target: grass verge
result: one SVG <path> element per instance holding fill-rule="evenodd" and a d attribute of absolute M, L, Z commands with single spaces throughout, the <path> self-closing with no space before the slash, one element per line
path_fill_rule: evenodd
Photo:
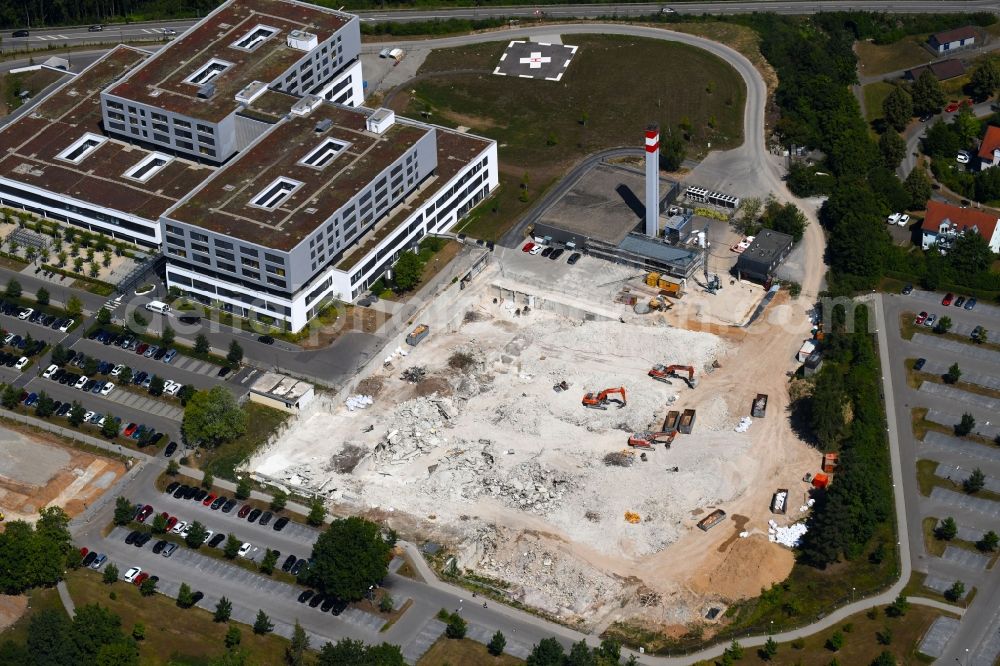
<path fill-rule="evenodd" d="M 963 486 L 962 479 L 956 481 L 938 476 L 936 472 L 939 463 L 931 460 L 921 459 L 916 463 L 918 484 L 922 495 L 929 496 L 934 487 L 939 487 L 961 493 L 965 492 Z M 1000 502 L 1000 494 L 984 489 L 971 495 L 977 498 Z M 970 472 L 975 467 L 970 467 Z"/>
<path fill-rule="evenodd" d="M 209 612 L 196 607 L 185 609 L 178 607 L 174 600 L 160 594 L 143 597 L 135 586 L 120 582 L 109 586 L 103 583 L 99 573 L 88 570 L 69 572 L 66 580 L 71 596 L 77 606 L 96 603 L 108 608 L 123 618 L 123 630 L 129 634 L 135 622 L 142 622 L 146 628 L 144 640 L 139 642 L 141 663 L 152 666 L 172 664 L 208 664 L 225 653 L 224 639 L 229 623 L 216 623 Z M 255 635 L 249 626 L 242 626 L 241 646 L 258 664 L 284 664 L 287 640 L 274 634 Z"/>
<path fill-rule="evenodd" d="M 210 449 L 199 449 L 198 465 L 200 469 L 221 478 L 236 482 L 236 468 L 267 442 L 276 431 L 290 418 L 290 414 L 249 401 L 242 407 L 247 416 L 247 431 L 240 437 Z"/>
<path fill-rule="evenodd" d="M 441 636 L 416 663 L 416 666 L 441 666 L 445 664 L 469 666 L 483 666 L 487 665 L 506 666 L 517 666 L 526 662 L 510 655 L 506 654 L 495 657 L 489 654 L 485 645 L 471 639 L 451 639 Z"/>
<path fill-rule="evenodd" d="M 865 107 L 865 114 L 866 120 L 870 123 L 875 121 L 883 117 L 883 113 L 882 109 L 884 101 L 889 95 L 895 87 L 892 84 L 882 81 L 867 84 L 862 88 Z"/>
<path fill-rule="evenodd" d="M 933 60 L 933 56 L 922 45 L 928 35 L 906 37 L 890 44 L 881 45 L 866 41 L 856 42 L 855 49 L 858 56 L 860 69 L 862 76 L 875 76 L 913 67 Z"/>
<path fill-rule="evenodd" d="M 907 597 L 922 597 L 963 608 L 968 608 L 977 593 L 977 587 L 969 588 L 964 599 L 956 602 L 947 599 L 944 595 L 924 586 L 924 582 L 927 577 L 926 573 L 913 571 L 910 579 L 904 588 L 902 594 Z"/>

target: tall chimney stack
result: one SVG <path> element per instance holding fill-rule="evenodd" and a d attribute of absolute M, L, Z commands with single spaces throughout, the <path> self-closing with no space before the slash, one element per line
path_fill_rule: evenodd
<path fill-rule="evenodd" d="M 659 127 L 655 123 L 646 127 L 645 136 L 646 164 L 645 203 L 646 214 L 645 219 L 645 232 L 647 236 L 656 237 L 658 231 L 659 205 Z"/>

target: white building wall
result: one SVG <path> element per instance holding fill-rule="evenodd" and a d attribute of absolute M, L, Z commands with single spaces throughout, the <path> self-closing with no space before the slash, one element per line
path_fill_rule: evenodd
<path fill-rule="evenodd" d="M 338 102 L 352 107 L 363 106 L 364 100 L 363 75 L 361 61 L 357 60 L 354 64 L 350 65 L 344 72 L 334 78 L 320 89 L 316 94 L 324 99 L 331 101 L 342 100 L 345 93 L 349 96 L 347 100 Z M 330 92 L 339 87 L 344 80 L 349 80 L 346 87 L 334 93 Z"/>

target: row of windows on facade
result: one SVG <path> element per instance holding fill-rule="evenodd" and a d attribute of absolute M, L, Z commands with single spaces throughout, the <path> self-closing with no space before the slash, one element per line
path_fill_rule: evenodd
<path fill-rule="evenodd" d="M 141 236 L 146 243 L 156 240 L 156 228 L 154 223 L 148 226 L 126 220 L 97 211 L 75 205 L 71 203 L 13 188 L 4 185 L 0 187 L 0 192 L 27 201 L 39 204 L 46 215 L 72 223 L 79 224 L 78 220 L 57 215 L 54 211 L 62 211 L 83 217 L 100 225 L 110 225 L 131 231 Z M 23 205 L 19 202 L 13 205 Z"/>
<path fill-rule="evenodd" d="M 195 152 L 195 147 L 192 142 L 179 140 L 176 140 L 172 143 L 177 147 L 191 152 Z M 216 150 L 205 146 L 198 146 L 197 153 L 210 157 L 216 157 Z M 147 130 L 141 130 L 136 126 L 132 126 L 127 129 L 133 135 L 144 138 L 149 138 Z M 171 145 L 169 137 L 160 134 L 154 133 L 153 140 L 163 144 Z M 126 133 L 126 126 L 121 123 L 110 121 L 109 127 L 122 133 Z"/>
<path fill-rule="evenodd" d="M 178 285 L 185 286 L 215 295 L 221 298 L 227 298 L 256 307 L 281 316 L 291 316 L 291 308 L 262 299 L 256 298 L 240 292 L 234 292 L 220 286 L 214 285 L 171 272 L 167 275 L 171 286 Z"/>
<path fill-rule="evenodd" d="M 190 130 L 192 127 L 192 122 L 173 116 L 169 117 L 161 113 L 151 111 L 149 114 L 153 122 L 165 126 L 168 122 L 176 128 L 180 128 Z M 127 111 L 132 116 L 136 116 L 133 122 L 141 124 L 146 124 L 146 109 L 129 105 Z M 214 127 L 196 122 L 195 126 L 198 132 L 213 135 L 215 131 Z M 125 105 L 119 102 L 112 100 L 107 100 L 105 105 L 109 108 L 120 111 L 125 111 Z M 118 116 L 123 120 L 125 119 L 123 114 L 119 113 Z M 110 111 L 108 115 L 112 115 Z"/>
<path fill-rule="evenodd" d="M 211 243 L 215 249 L 230 250 L 234 250 L 234 243 L 217 238 L 211 238 L 206 234 L 192 230 L 186 233 L 184 229 L 175 225 L 166 224 L 166 231 L 172 234 L 183 237 L 186 235 L 193 241 L 204 243 Z M 264 251 L 264 260 L 274 263 L 284 265 L 286 258 Z M 240 245 L 239 250 L 240 254 L 256 257 L 260 256 L 260 251 L 256 248 Z"/>
<path fill-rule="evenodd" d="M 202 275 L 219 283 L 242 289 L 240 298 L 249 302 L 263 293 L 281 299 L 291 299 L 289 290 L 275 288 L 266 284 L 244 279 L 237 276 L 232 276 L 221 273 L 209 267 L 176 258 L 169 259 L 168 267 Z"/>

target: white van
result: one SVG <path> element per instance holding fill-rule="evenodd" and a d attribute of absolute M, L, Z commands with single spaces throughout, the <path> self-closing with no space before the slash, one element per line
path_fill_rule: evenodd
<path fill-rule="evenodd" d="M 153 301 L 145 305 L 145 309 L 154 312 L 161 314 L 167 314 L 170 310 L 169 306 L 165 303 L 158 301 Z"/>

